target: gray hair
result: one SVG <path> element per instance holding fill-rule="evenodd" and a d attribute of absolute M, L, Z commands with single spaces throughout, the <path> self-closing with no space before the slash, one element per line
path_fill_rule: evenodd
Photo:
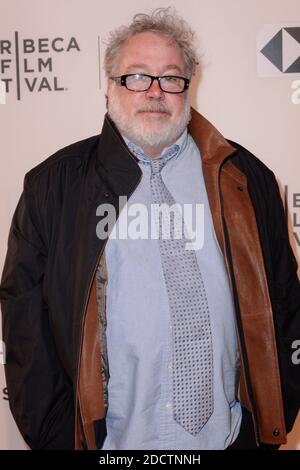
<path fill-rule="evenodd" d="M 130 38 L 139 33 L 148 32 L 152 32 L 160 34 L 171 40 L 181 49 L 189 78 L 195 73 L 196 66 L 198 63 L 197 55 L 193 41 L 195 34 L 186 21 L 179 17 L 174 8 L 170 7 L 166 8 L 159 8 L 152 10 L 151 14 L 137 13 L 133 18 L 132 23 L 128 26 L 122 26 L 111 32 L 107 42 L 107 48 L 105 54 L 104 65 L 106 76 L 109 77 L 113 75 L 116 64 L 120 54 L 121 49 L 126 41 Z"/>

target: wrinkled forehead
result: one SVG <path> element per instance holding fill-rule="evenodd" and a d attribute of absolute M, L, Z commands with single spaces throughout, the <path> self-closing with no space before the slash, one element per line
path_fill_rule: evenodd
<path fill-rule="evenodd" d="M 160 34 L 151 32 L 139 33 L 126 40 L 121 49 L 119 55 L 117 62 L 117 68 L 120 73 L 129 73 L 133 71 L 140 72 L 144 71 L 150 73 L 163 73 L 167 70 L 171 72 L 182 74 L 186 68 L 182 51 L 175 41 Z"/>

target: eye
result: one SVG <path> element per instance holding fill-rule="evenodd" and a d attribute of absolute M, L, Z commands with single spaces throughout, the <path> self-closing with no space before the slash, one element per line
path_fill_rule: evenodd
<path fill-rule="evenodd" d="M 142 81 L 146 79 L 148 77 L 146 77 L 142 74 L 135 74 L 131 77 L 130 77 L 132 80 L 137 81 Z"/>
<path fill-rule="evenodd" d="M 173 83 L 177 83 L 175 84 L 179 83 L 180 79 L 178 77 L 172 76 L 164 76 L 166 77 L 162 77 L 166 82 Z"/>

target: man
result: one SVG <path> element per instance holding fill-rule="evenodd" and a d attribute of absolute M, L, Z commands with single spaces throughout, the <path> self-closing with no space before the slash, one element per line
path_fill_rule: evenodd
<path fill-rule="evenodd" d="M 300 385 L 299 367 L 292 361 L 292 343 L 300 334 L 300 293 L 296 262 L 289 244 L 285 218 L 276 181 L 272 172 L 240 145 L 227 141 L 209 122 L 190 107 L 189 85 L 197 62 L 190 28 L 169 9 L 157 9 L 150 15 L 136 15 L 131 25 L 113 32 L 107 48 L 105 64 L 108 80 L 107 111 L 101 135 L 84 140 L 61 150 L 26 175 L 23 193 L 13 219 L 1 288 L 4 339 L 7 350 L 6 374 L 11 410 L 25 440 L 34 449 L 201 449 L 242 449 L 275 448 L 285 442 L 299 409 Z M 143 214 L 129 231 L 128 217 L 138 213 Z M 167 214 L 163 208 L 172 207 L 169 223 L 165 225 Z M 191 237 L 196 216 L 196 240 Z M 141 235 L 142 224 L 152 230 Z"/>

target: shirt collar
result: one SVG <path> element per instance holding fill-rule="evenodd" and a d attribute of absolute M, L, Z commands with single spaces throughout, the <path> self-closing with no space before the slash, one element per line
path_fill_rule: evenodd
<path fill-rule="evenodd" d="M 176 142 L 169 147 L 165 147 L 159 157 L 155 157 L 156 160 L 164 160 L 168 161 L 172 158 L 178 157 L 187 145 L 187 140 L 188 134 L 187 127 L 180 136 L 176 141 Z M 139 160 L 141 163 L 150 164 L 150 162 L 153 158 L 148 156 L 144 153 L 143 149 L 138 146 L 132 142 L 123 135 L 123 138 L 129 149 Z"/>

